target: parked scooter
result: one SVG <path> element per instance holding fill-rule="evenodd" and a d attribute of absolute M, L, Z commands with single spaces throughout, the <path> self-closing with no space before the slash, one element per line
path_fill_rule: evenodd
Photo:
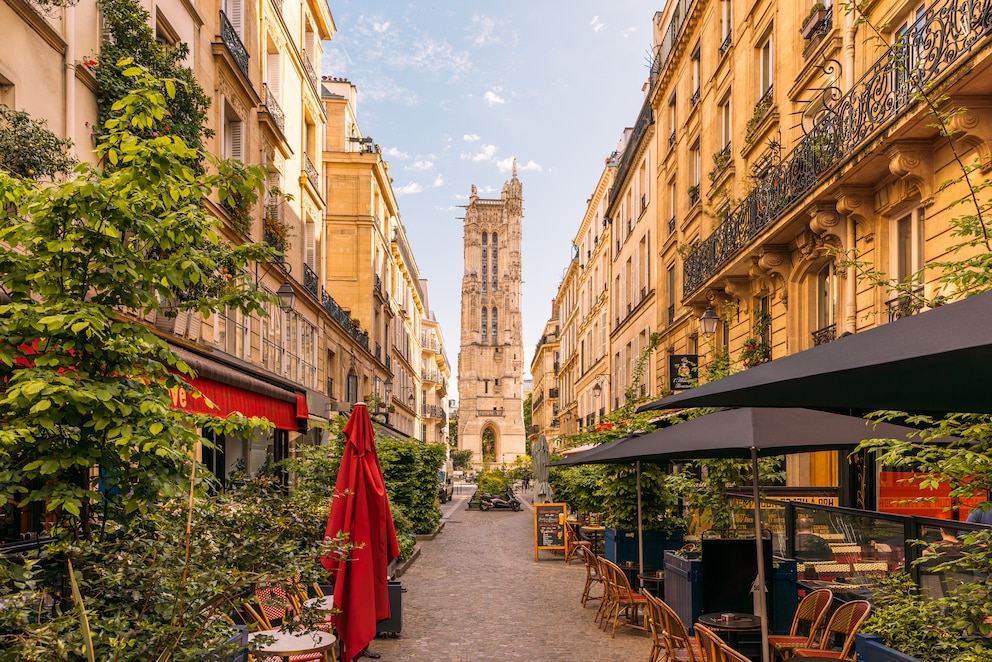
<path fill-rule="evenodd" d="M 521 510 L 521 502 L 515 495 L 511 487 L 507 487 L 505 493 L 501 496 L 493 495 L 484 492 L 480 494 L 479 506 L 481 511 L 488 511 L 492 509 L 511 509 L 516 512 Z"/>

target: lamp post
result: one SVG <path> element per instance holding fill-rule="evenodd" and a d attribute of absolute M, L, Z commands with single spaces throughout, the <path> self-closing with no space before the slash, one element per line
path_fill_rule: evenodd
<path fill-rule="evenodd" d="M 713 308 L 714 307 L 708 305 L 707 307 L 700 317 L 700 327 L 703 334 L 711 337 L 716 331 L 719 321 L 719 317 Z"/>

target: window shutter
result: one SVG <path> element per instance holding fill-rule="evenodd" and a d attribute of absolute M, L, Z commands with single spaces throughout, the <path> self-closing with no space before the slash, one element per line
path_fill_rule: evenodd
<path fill-rule="evenodd" d="M 278 53 L 268 53 L 266 61 L 266 83 L 270 92 L 278 104 L 281 100 L 280 89 L 281 79 L 280 62 L 281 64 L 280 54 Z"/>
<path fill-rule="evenodd" d="M 228 0 L 227 6 L 228 8 L 228 18 L 230 21 L 232 26 L 239 37 L 243 37 L 243 4 L 242 0 Z"/>
<path fill-rule="evenodd" d="M 316 250 L 315 224 L 312 222 L 307 222 L 305 225 L 305 264 L 316 272 L 316 266 L 315 262 Z"/>
<path fill-rule="evenodd" d="M 228 124 L 229 158 L 243 161 L 243 123 L 239 121 L 232 121 Z"/>

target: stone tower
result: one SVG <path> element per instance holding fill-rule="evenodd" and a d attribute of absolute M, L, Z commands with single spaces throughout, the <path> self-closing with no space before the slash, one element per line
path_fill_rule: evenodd
<path fill-rule="evenodd" d="M 473 450 L 473 464 L 479 469 L 486 463 L 509 464 L 525 452 L 525 433 L 523 417 L 523 354 L 521 308 L 522 265 L 521 260 L 522 210 L 522 190 L 514 162 L 511 180 L 504 184 L 500 199 L 480 199 L 473 184 L 464 219 L 464 274 L 462 283 L 461 342 L 458 360 L 459 424 L 458 441 L 461 448 Z"/>

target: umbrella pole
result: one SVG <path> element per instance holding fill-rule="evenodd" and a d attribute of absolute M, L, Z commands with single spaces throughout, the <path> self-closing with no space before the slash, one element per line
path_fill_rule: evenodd
<path fill-rule="evenodd" d="M 767 609 L 765 568 L 763 562 L 763 534 L 760 509 L 758 464 L 757 449 L 752 447 L 751 452 L 753 498 L 754 504 L 754 515 L 755 535 L 757 554 L 757 573 L 758 609 L 761 627 L 761 644 L 762 648 L 761 655 L 762 662 L 769 662 L 769 627 Z"/>
<path fill-rule="evenodd" d="M 641 478 L 641 463 L 639 459 L 636 463 L 636 479 L 637 501 L 638 537 L 638 549 L 639 575 L 643 575 L 644 571 L 643 552 L 643 534 L 642 511 Z"/>

